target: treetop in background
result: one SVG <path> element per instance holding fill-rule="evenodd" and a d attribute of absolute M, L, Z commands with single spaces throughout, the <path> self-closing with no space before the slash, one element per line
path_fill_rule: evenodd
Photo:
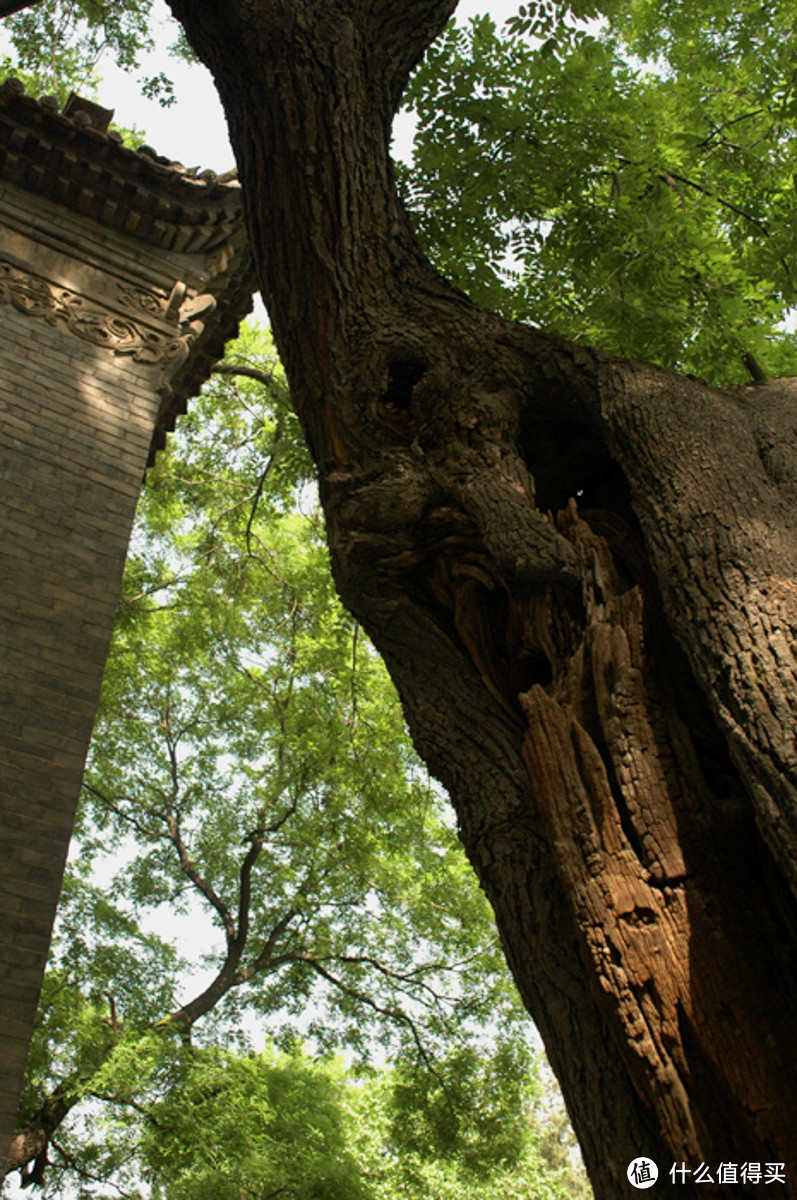
<path fill-rule="evenodd" d="M 538 1153 L 558 1143 L 544 1121 L 532 1132 L 536 1074 L 521 1013 L 506 980 L 489 914 L 436 792 L 413 753 L 384 668 L 333 592 L 307 455 L 267 335 L 246 327 L 220 372 L 198 397 L 148 477 L 133 539 L 23 1100 L 14 1163 L 49 1196 L 62 1196 L 80 1180 L 139 1196 L 142 1176 L 172 1200 L 240 1195 L 240 1188 L 282 1184 L 287 1195 L 386 1200 L 402 1178 L 420 1200 L 430 1171 L 442 1196 L 458 1197 L 466 1177 L 484 1200 L 532 1178 L 558 1198 L 572 1174 L 566 1157 L 546 1167 Z M 361 1075 L 328 1057 L 344 1048 Z M 385 1142 L 394 1147 L 388 1163 L 378 1161 Z"/>

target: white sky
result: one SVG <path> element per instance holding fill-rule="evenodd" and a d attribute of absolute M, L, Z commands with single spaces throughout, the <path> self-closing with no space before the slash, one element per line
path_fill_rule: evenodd
<path fill-rule="evenodd" d="M 190 66 L 161 52 L 142 64 L 143 71 L 125 73 L 108 63 L 101 66 L 104 82 L 100 90 L 100 103 L 115 110 L 115 121 L 124 128 L 134 126 L 146 133 L 147 141 L 157 152 L 186 165 L 212 169 L 220 173 L 235 165 L 227 136 L 224 116 L 209 73 L 201 66 Z M 473 16 L 489 13 L 499 25 L 519 8 L 520 0 L 460 0 L 455 17 L 460 23 Z M 141 96 L 138 80 L 143 73 L 154 74 L 162 70 L 174 80 L 178 103 L 167 109 Z M 174 41 L 174 24 L 163 0 L 156 0 L 153 10 L 160 33 L 159 42 L 164 49 Z M 399 136 L 397 152 L 401 157 L 408 153 L 411 129 L 406 126 Z"/>

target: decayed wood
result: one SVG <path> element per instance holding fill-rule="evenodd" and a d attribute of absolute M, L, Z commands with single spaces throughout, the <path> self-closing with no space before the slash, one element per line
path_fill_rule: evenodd
<path fill-rule="evenodd" d="M 406 71 L 454 5 L 438 0 L 396 5 L 383 0 L 170 0 L 195 47 L 213 71 L 226 109 L 245 193 L 254 254 L 295 401 L 317 463 L 337 587 L 386 657 L 418 749 L 451 793 L 465 847 L 492 903 L 510 965 L 558 1075 L 600 1200 L 627 1196 L 626 1164 L 639 1153 L 669 1163 L 787 1161 L 786 1196 L 797 1196 L 797 1123 L 794 853 L 795 409 L 791 384 L 727 394 L 640 364 L 623 363 L 485 314 L 439 279 L 420 253 L 394 189 L 387 147 L 388 126 Z M 745 1195 L 742 1184 L 714 1188 L 685 1181 L 678 1195 Z"/>
<path fill-rule="evenodd" d="M 603 408 L 607 439 L 633 490 L 635 510 L 643 526 L 651 562 L 657 573 L 672 631 L 682 645 L 744 777 L 764 837 L 797 894 L 797 654 L 797 512 L 793 503 L 797 473 L 797 381 L 791 380 L 719 393 L 696 382 L 628 363 Z"/>
<path fill-rule="evenodd" d="M 794 964 L 776 948 L 793 940 L 793 927 L 773 905 L 756 876 L 761 864 L 748 854 L 752 825 L 718 809 L 673 696 L 657 685 L 658 665 L 648 646 L 641 588 L 620 591 L 604 546 L 576 519 L 574 505 L 565 518 L 578 540 L 593 551 L 583 640 L 550 693 L 538 686 L 521 698 L 530 723 L 523 748 L 596 986 L 596 995 L 640 1093 L 653 1101 L 675 1157 L 686 1162 L 709 1161 L 720 1152 L 725 1161 L 766 1159 L 772 1145 L 791 1145 L 789 1108 L 797 1055 L 788 1042 L 791 1026 L 784 1004 L 782 1023 L 766 987 L 789 992 L 794 985 Z M 709 1106 L 696 1104 L 695 1094 L 710 1095 L 721 1077 L 728 1095 Z M 756 1114 L 733 1121 L 746 1107 Z"/>

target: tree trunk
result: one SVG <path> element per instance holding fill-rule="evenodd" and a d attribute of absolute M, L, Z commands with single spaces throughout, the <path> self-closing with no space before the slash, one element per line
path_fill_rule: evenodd
<path fill-rule="evenodd" d="M 50 1095 L 46 1097 L 38 1110 L 32 1114 L 22 1129 L 18 1129 L 11 1141 L 4 1167 L 5 1172 L 20 1171 L 22 1187 L 43 1184 L 46 1169 L 49 1164 L 48 1153 L 51 1139 L 69 1112 L 79 1101 L 85 1077 L 76 1072 L 62 1080 Z M 98 1054 L 100 1059 L 105 1056 L 101 1049 Z"/>
<path fill-rule="evenodd" d="M 797 389 L 790 381 L 725 393 L 645 365 L 614 360 L 481 311 L 437 276 L 420 253 L 395 190 L 388 152 L 389 125 L 409 70 L 455 6 L 452 0 L 169 0 L 194 46 L 213 72 L 224 104 L 245 193 L 251 238 L 279 349 L 318 469 L 337 587 L 387 660 L 420 754 L 449 790 L 466 850 L 495 909 L 509 964 L 558 1076 L 599 1200 L 628 1196 L 627 1163 L 639 1154 L 654 1157 L 665 1180 L 673 1162 L 690 1167 L 786 1162 L 786 1196 L 797 1196 L 797 915 L 793 890 L 797 876 L 795 706 Z M 744 1183 L 698 1184 L 686 1176 L 681 1196 L 752 1196 Z"/>

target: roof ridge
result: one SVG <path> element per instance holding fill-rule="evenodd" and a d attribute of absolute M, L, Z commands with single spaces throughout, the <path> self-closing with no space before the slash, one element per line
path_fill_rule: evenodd
<path fill-rule="evenodd" d="M 233 168 L 220 174 L 210 169 L 197 166 L 187 167 L 182 163 L 162 155 L 150 145 L 144 144 L 135 149 L 125 145 L 122 135 L 116 130 L 100 130 L 95 127 L 87 114 L 80 110 L 70 114 L 65 113 L 54 95 L 43 95 L 37 99 L 27 91 L 24 81 L 14 75 L 9 75 L 0 85 L 0 106 L 18 104 L 20 111 L 27 110 L 32 117 L 38 112 L 45 121 L 53 122 L 53 128 L 70 129 L 83 136 L 95 145 L 103 142 L 121 155 L 130 156 L 132 161 L 143 159 L 164 171 L 169 172 L 191 184 L 210 186 L 217 183 L 225 187 L 238 187 L 237 170 Z"/>

